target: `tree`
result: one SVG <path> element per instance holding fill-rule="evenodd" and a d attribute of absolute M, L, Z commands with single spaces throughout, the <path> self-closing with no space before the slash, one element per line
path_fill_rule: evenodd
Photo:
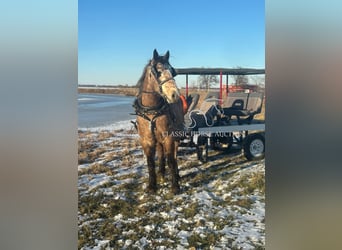
<path fill-rule="evenodd" d="M 246 85 L 248 82 L 248 77 L 245 75 L 235 75 L 234 77 L 235 81 L 235 85 Z"/>
<path fill-rule="evenodd" d="M 233 77 L 235 81 L 235 85 L 244 85 L 248 83 L 248 76 L 244 75 L 234 75 Z M 243 67 L 237 67 L 237 69 L 241 69 Z"/>
<path fill-rule="evenodd" d="M 219 82 L 218 77 L 215 75 L 200 75 L 198 78 L 198 80 L 200 88 L 202 88 L 209 89 L 212 84 L 217 83 Z"/>
<path fill-rule="evenodd" d="M 190 88 L 195 89 L 197 88 L 197 85 L 195 80 L 192 80 L 190 86 Z"/>
<path fill-rule="evenodd" d="M 255 84 L 259 86 L 264 86 L 265 84 L 265 75 L 255 75 L 250 77 L 252 78 L 252 79 Z"/>
<path fill-rule="evenodd" d="M 258 92 L 264 92 L 265 90 L 265 75 L 253 75 L 255 76 L 251 76 L 252 81 L 258 86 Z"/>

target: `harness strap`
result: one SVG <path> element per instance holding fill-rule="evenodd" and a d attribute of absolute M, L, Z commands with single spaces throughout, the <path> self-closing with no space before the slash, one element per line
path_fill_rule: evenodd
<path fill-rule="evenodd" d="M 161 86 L 165 83 L 171 80 L 174 80 L 174 78 L 172 77 L 169 78 L 163 81 L 159 81 L 161 82 L 158 81 L 160 83 L 157 83 Z"/>
<path fill-rule="evenodd" d="M 141 100 L 138 98 L 136 98 L 136 99 L 133 106 L 135 109 L 135 115 L 137 115 L 149 121 L 150 123 L 150 128 L 153 135 L 154 137 L 155 122 L 158 117 L 165 113 L 165 112 L 169 107 L 169 105 L 164 101 L 166 100 L 162 99 L 163 101 L 157 106 L 149 107 L 142 105 Z M 151 120 L 151 118 L 147 115 L 154 115 Z"/>
<path fill-rule="evenodd" d="M 165 99 L 161 99 L 161 100 L 158 105 L 154 106 L 144 106 L 142 103 L 142 99 L 138 97 L 137 97 L 135 101 L 134 102 L 133 107 L 135 108 L 136 112 L 137 114 L 137 112 L 150 114 L 154 114 L 158 112 L 160 110 L 164 110 L 167 105 L 165 101 Z"/>
<path fill-rule="evenodd" d="M 153 137 L 155 137 L 155 133 L 154 132 L 156 125 L 156 120 L 162 113 L 155 114 L 152 119 L 148 117 L 145 113 L 136 113 L 136 115 L 140 116 L 149 121 L 150 123 L 150 129 L 152 133 Z"/>

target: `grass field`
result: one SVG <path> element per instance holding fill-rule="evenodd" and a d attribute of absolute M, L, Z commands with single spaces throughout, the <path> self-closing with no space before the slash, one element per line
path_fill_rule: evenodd
<path fill-rule="evenodd" d="M 158 192 L 154 196 L 145 192 L 148 179 L 146 160 L 139 142 L 139 138 L 132 124 L 128 123 L 119 127 L 78 130 L 78 149 L 78 248 L 83 250 L 94 249 L 244 249 L 265 249 L 265 160 L 249 162 L 245 158 L 240 150 L 232 150 L 228 152 L 209 150 L 209 158 L 207 163 L 203 163 L 197 160 L 195 148 L 180 148 L 177 157 L 181 179 L 181 194 L 175 196 L 170 193 L 169 176 L 164 183 L 158 176 Z M 134 93 L 134 88 L 127 90 L 121 90 L 120 94 Z M 264 120 L 264 107 L 258 118 Z M 203 91 L 200 95 L 202 101 L 207 92 Z"/>
<path fill-rule="evenodd" d="M 251 162 L 247 161 L 240 151 L 232 151 L 228 154 L 224 152 L 209 150 L 209 161 L 204 164 L 197 160 L 197 156 L 194 148 L 180 148 L 178 154 L 178 162 L 181 179 L 181 195 L 171 195 L 169 177 L 162 183 L 158 177 L 158 191 L 156 195 L 150 195 L 145 192 L 148 179 L 146 162 L 135 131 L 127 123 L 127 129 L 110 130 L 79 130 L 79 146 L 78 187 L 79 196 L 78 207 L 79 249 L 213 249 L 265 249 L 265 201 L 264 160 Z"/>

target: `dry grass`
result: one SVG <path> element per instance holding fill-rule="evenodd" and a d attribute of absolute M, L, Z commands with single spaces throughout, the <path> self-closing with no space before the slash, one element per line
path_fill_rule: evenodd
<path fill-rule="evenodd" d="M 87 168 L 83 169 L 79 171 L 79 175 L 88 174 L 95 174 L 106 173 L 108 175 L 112 175 L 111 169 L 106 166 L 102 164 L 98 163 L 94 163 L 93 165 Z"/>
<path fill-rule="evenodd" d="M 252 196 L 264 194 L 264 174 L 258 172 L 247 174 L 236 173 L 237 177 L 233 179 L 234 175 L 232 170 L 246 163 L 242 156 L 222 155 L 212 156 L 212 162 L 204 165 L 195 160 L 189 160 L 195 155 L 195 151 L 187 152 L 188 158 L 179 162 L 182 173 L 182 186 L 185 192 L 180 196 L 175 196 L 170 193 L 168 175 L 165 183 L 159 183 L 159 192 L 155 195 L 146 195 L 144 187 L 148 180 L 146 166 L 140 166 L 143 155 L 138 142 L 138 137 L 133 137 L 126 131 L 120 131 L 88 133 L 79 132 L 79 160 L 88 161 L 89 165 L 81 168 L 78 172 L 80 180 L 85 180 L 83 177 L 101 174 L 110 177 L 110 180 L 86 192 L 82 183 L 79 189 L 79 199 L 78 203 L 79 223 L 78 248 L 97 246 L 97 240 L 108 240 L 108 247 L 115 249 L 124 249 L 125 242 L 133 242 L 127 249 L 139 249 L 133 245 L 145 236 L 150 242 L 146 249 L 155 249 L 161 246 L 167 249 L 175 249 L 182 245 L 181 240 L 188 243 L 185 249 L 208 249 L 214 246 L 220 246 L 222 237 L 229 241 L 224 245 L 234 250 L 234 238 L 225 237 L 221 231 L 227 226 L 241 230 L 239 218 L 245 214 L 256 205 Z M 208 205 L 198 198 L 202 191 L 213 196 L 205 199 L 212 202 L 212 205 Z M 251 245 L 261 248 L 265 245 L 262 241 L 249 240 Z M 182 231 L 187 232 L 187 239 L 183 239 L 177 234 Z M 226 216 L 219 215 L 222 210 Z M 231 196 L 223 196 L 231 192 Z M 189 170 L 189 174 L 184 174 Z"/>
<path fill-rule="evenodd" d="M 265 196 L 265 188 L 264 171 L 254 172 L 239 175 L 238 169 L 248 164 L 242 155 L 225 155 L 221 152 L 210 151 L 211 162 L 204 164 L 192 159 L 196 151 L 187 151 L 179 161 L 180 170 L 184 172 L 181 180 L 184 191 L 181 197 L 175 197 L 168 192 L 169 180 L 164 183 L 159 182 L 159 189 L 158 194 L 154 196 L 146 195 L 144 186 L 147 182 L 146 168 L 137 162 L 144 160 L 138 137 L 132 137 L 130 132 L 123 130 L 117 131 L 103 131 L 99 132 L 79 131 L 79 164 L 90 163 L 78 170 L 80 180 L 84 180 L 83 175 L 105 174 L 111 179 L 88 192 L 80 185 L 78 206 L 79 218 L 79 249 L 86 246 L 92 247 L 97 244 L 95 239 L 104 239 L 109 241 L 108 245 L 114 249 L 123 249 L 124 243 L 130 240 L 133 244 L 126 249 L 134 249 L 133 242 L 137 242 L 144 236 L 151 240 L 150 249 L 156 249 L 159 245 L 169 249 L 175 249 L 180 243 L 180 238 L 174 231 L 179 232 L 183 230 L 189 232 L 187 249 L 208 249 L 213 246 L 220 244 L 223 229 L 227 226 L 239 229 L 239 218 L 256 206 L 254 196 Z M 213 196 L 210 209 L 199 200 L 193 198 L 204 191 Z M 234 238 L 227 238 L 226 246 L 232 249 L 240 249 L 233 244 Z M 264 241 L 257 242 L 248 240 L 257 249 L 264 249 Z M 178 221 L 174 229 L 170 230 L 166 227 L 165 222 L 173 225 L 173 221 Z M 206 95 L 206 91 L 200 91 L 200 103 Z M 227 216 L 223 218 L 219 213 L 227 210 Z M 264 104 L 262 114 L 258 115 L 259 119 L 264 118 Z M 258 198 L 262 203 L 265 199 Z M 233 169 L 238 170 L 234 175 Z M 167 213 L 169 217 L 161 215 Z M 146 228 L 153 228 L 146 232 Z M 200 229 L 206 229 L 203 233 Z M 259 222 L 264 224 L 264 220 Z M 208 213 L 212 213 L 209 217 Z"/>
<path fill-rule="evenodd" d="M 102 88 L 93 88 L 79 87 L 78 89 L 78 93 L 88 93 L 107 94 L 114 94 L 130 96 L 136 96 L 137 94 L 137 88 L 133 87 L 122 87 L 118 88 L 114 87 Z"/>

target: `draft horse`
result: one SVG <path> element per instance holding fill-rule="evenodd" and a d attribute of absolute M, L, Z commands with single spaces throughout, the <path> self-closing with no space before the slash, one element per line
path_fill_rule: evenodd
<path fill-rule="evenodd" d="M 175 70 L 169 63 L 169 50 L 165 55 L 160 56 L 155 48 L 153 53 L 153 57 L 144 68 L 143 73 L 137 84 L 138 90 L 138 94 L 133 106 L 137 115 L 136 124 L 142 147 L 147 159 L 149 178 L 147 191 L 154 193 L 157 191 L 157 181 L 155 167 L 155 156 L 157 151 L 159 163 L 159 171 L 163 180 L 165 176 L 165 163 L 166 159 L 171 175 L 171 188 L 173 193 L 176 194 L 180 192 L 178 166 L 176 157 L 177 151 L 177 140 L 172 136 L 172 132 L 175 128 L 175 119 L 174 112 L 171 111 L 171 105 L 178 104 L 182 105 L 180 101 L 180 92 L 176 85 L 174 78 L 176 74 Z"/>

